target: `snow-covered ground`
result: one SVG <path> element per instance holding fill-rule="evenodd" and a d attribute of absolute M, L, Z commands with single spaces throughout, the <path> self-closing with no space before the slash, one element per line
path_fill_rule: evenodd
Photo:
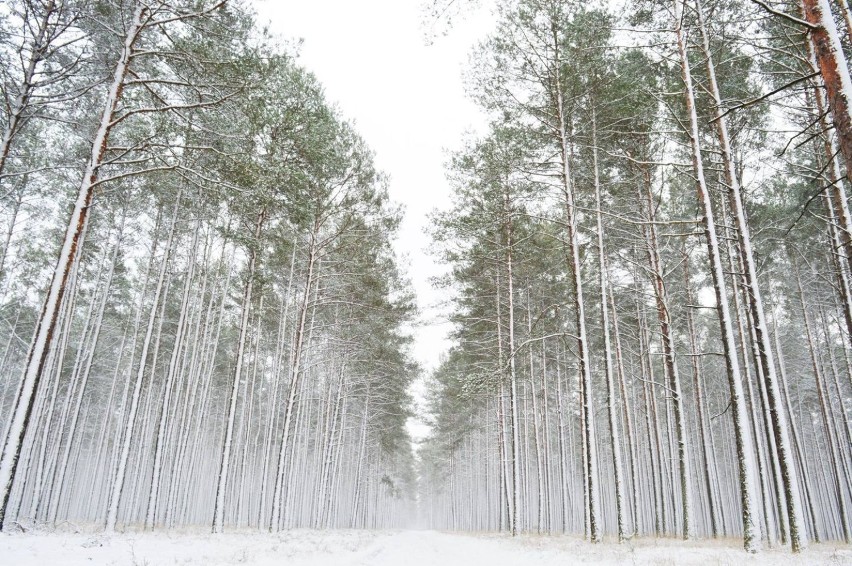
<path fill-rule="evenodd" d="M 814 545 L 802 556 L 794 556 L 783 550 L 766 550 L 755 557 L 743 553 L 736 540 L 683 542 L 672 540 L 636 540 L 620 545 L 613 543 L 593 545 L 574 537 L 525 536 L 514 539 L 500 535 L 474 535 L 441 533 L 432 531 L 371 532 L 366 531 L 291 531 L 278 534 L 238 533 L 219 535 L 176 533 L 101 535 L 71 534 L 0 534 L 0 564 L 20 566 L 87 565 L 123 565 L 134 566 L 189 565 L 220 566 L 241 564 L 287 566 L 498 566 L 540 566 L 576 564 L 732 565 L 765 564 L 775 566 L 815 564 L 852 564 L 852 546 L 826 544 Z"/>

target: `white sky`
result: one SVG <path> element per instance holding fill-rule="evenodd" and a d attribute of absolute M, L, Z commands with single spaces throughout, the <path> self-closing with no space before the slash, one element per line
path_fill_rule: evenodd
<path fill-rule="evenodd" d="M 271 32 L 283 38 L 303 38 L 300 63 L 318 76 L 330 100 L 337 103 L 345 118 L 355 121 L 356 128 L 376 154 L 377 166 L 390 176 L 390 196 L 405 207 L 405 216 L 396 246 L 399 255 L 407 258 L 407 272 L 417 294 L 422 323 L 415 331 L 414 355 L 426 371 L 433 369 L 448 345 L 446 338 L 448 326 L 442 322 L 441 297 L 430 285 L 429 279 L 442 271 L 426 251 L 430 239 L 424 232 L 431 209 L 447 207 L 451 195 L 444 175 L 445 151 L 459 146 L 465 133 L 482 128 L 484 119 L 479 109 L 465 97 L 461 75 L 473 46 L 488 33 L 492 23 L 484 9 L 455 21 L 448 34 L 427 45 L 424 34 L 424 0 L 255 0 L 261 22 L 269 21 Z M 425 433 L 422 424 L 410 423 L 411 433 L 418 437 Z M 414 388 L 415 399 L 422 396 L 422 382 Z"/>

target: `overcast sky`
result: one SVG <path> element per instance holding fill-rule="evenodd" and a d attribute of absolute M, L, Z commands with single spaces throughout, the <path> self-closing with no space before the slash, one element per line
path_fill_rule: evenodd
<path fill-rule="evenodd" d="M 426 251 L 430 239 L 423 233 L 431 210 L 449 205 L 449 191 L 443 169 L 448 149 L 458 148 L 466 132 L 481 130 L 484 121 L 480 111 L 466 98 L 461 76 L 472 47 L 487 34 L 492 23 L 485 9 L 456 21 L 447 36 L 437 37 L 430 46 L 425 41 L 423 0 L 255 0 L 261 22 L 269 21 L 271 31 L 282 38 L 302 38 L 300 63 L 315 74 L 326 88 L 327 97 L 338 105 L 344 117 L 354 121 L 359 132 L 375 152 L 378 167 L 390 176 L 390 196 L 405 207 L 405 216 L 396 246 L 399 255 L 406 258 L 407 271 L 416 292 L 421 313 L 421 325 L 415 332 L 414 356 L 428 370 L 434 367 L 446 346 L 447 324 L 441 324 L 440 295 L 432 289 L 428 279 L 441 271 Z M 418 426 L 413 433 L 423 432 Z"/>

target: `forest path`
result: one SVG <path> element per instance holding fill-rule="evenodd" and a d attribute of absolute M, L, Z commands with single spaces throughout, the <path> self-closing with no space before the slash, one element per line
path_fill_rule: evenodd
<path fill-rule="evenodd" d="M 670 539 L 637 539 L 620 545 L 611 540 L 595 546 L 576 536 L 547 536 L 525 535 L 517 538 L 496 534 L 458 534 L 432 531 L 323 531 L 294 530 L 274 534 L 245 531 L 217 535 L 184 532 L 131 533 L 114 535 L 71 533 L 0 533 L 0 565 L 31 566 L 61 565 L 65 566 L 100 565 L 129 566 L 227 566 L 244 564 L 262 566 L 544 566 L 623 564 L 680 565 L 730 564 L 739 566 L 760 565 L 852 564 L 852 550 L 849 546 L 826 544 L 813 546 L 801 556 L 794 556 L 784 549 L 767 550 L 755 556 L 747 555 L 741 548 L 741 541 L 733 539 L 684 542 Z"/>
<path fill-rule="evenodd" d="M 364 551 L 363 555 L 351 562 L 352 566 L 394 566 L 398 565 L 413 566 L 471 566 L 479 564 L 494 566 L 529 564 L 531 557 L 525 553 L 521 555 L 506 548 L 506 540 L 492 539 L 482 536 L 443 533 L 432 531 L 404 531 L 397 534 L 379 538 Z"/>

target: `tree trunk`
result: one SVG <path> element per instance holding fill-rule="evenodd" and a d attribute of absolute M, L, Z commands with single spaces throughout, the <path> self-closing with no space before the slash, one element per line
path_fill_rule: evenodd
<path fill-rule="evenodd" d="M 810 35 L 819 68 L 825 87 L 829 110 L 846 167 L 846 176 L 852 183 L 852 117 L 849 112 L 852 108 L 852 82 L 837 28 L 830 7 L 828 0 L 802 0 L 803 13 L 806 20 L 814 26 L 810 31 Z"/>
<path fill-rule="evenodd" d="M 689 256 L 684 248 L 683 255 L 684 274 L 687 308 L 686 319 L 690 345 L 690 352 L 692 359 L 693 385 L 697 414 L 698 428 L 700 439 L 699 444 L 701 451 L 701 460 L 703 464 L 703 472 L 709 508 L 711 532 L 712 538 L 719 537 L 718 502 L 714 496 L 713 483 L 711 479 L 711 460 L 707 450 L 708 440 L 707 424 L 704 409 L 703 387 L 701 377 L 699 355 L 692 309 L 695 303 L 689 271 Z"/>
<path fill-rule="evenodd" d="M 772 431 L 777 450 L 789 526 L 792 552 L 799 552 L 807 547 L 807 534 L 804 529 L 797 475 L 792 456 L 789 435 L 789 426 L 782 406 L 771 341 L 768 330 L 751 242 L 750 230 L 742 197 L 742 192 L 736 172 L 726 118 L 722 109 L 722 101 L 709 42 L 703 18 L 703 9 L 700 0 L 695 0 L 710 89 L 713 99 L 716 116 L 716 124 L 729 200 L 735 223 L 740 254 L 744 269 L 744 283 L 750 310 L 754 319 L 754 330 L 756 341 L 755 351 L 763 373 L 764 385 L 768 399 Z"/>
<path fill-rule="evenodd" d="M 521 480 L 520 475 L 520 459 L 519 454 L 520 446 L 519 429 L 520 425 L 518 403 L 514 322 L 514 286 L 513 263 L 513 236 L 512 213 L 507 186 L 503 198 L 503 221 L 506 276 L 508 320 L 507 324 L 509 388 L 511 442 L 512 476 L 512 509 L 512 536 L 519 534 Z"/>
<path fill-rule="evenodd" d="M 97 177 L 121 97 L 124 82 L 133 53 L 134 46 L 145 24 L 145 17 L 148 11 L 147 6 L 140 5 L 136 10 L 125 37 L 124 45 L 113 75 L 113 79 L 93 142 L 90 156 L 78 193 L 46 299 L 38 320 L 23 374 L 21 392 L 14 407 L 11 427 L 4 444 L 0 468 L 0 529 L 2 529 L 23 440 L 28 428 L 35 398 L 34 394 L 38 389 L 46 357 L 53 339 L 60 306 L 63 300 L 69 275 L 82 246 Z"/>
<path fill-rule="evenodd" d="M 115 468 L 105 527 L 106 532 L 113 532 L 116 525 L 119 505 L 127 474 L 127 467 L 135 424 L 143 385 L 149 350 L 153 335 L 160 303 L 162 298 L 170 257 L 173 251 L 181 199 L 178 193 L 174 209 L 171 226 L 154 294 L 145 335 L 143 339 L 133 390 L 130 401 L 130 406 L 126 419 L 123 434 L 119 436 L 122 446 L 121 452 Z M 152 363 L 152 370 L 157 358 L 155 353 Z M 140 303 L 139 312 L 141 316 L 142 304 Z M 131 356 L 131 371 L 133 366 L 133 361 Z"/>
<path fill-rule="evenodd" d="M 604 367 L 607 384 L 608 408 L 610 432 L 612 447 L 615 497 L 616 505 L 616 520 L 618 541 L 623 542 L 625 536 L 624 517 L 623 471 L 622 469 L 620 433 L 618 425 L 618 403 L 613 373 L 612 349 L 609 322 L 608 295 L 607 291 L 608 283 L 607 267 L 602 216 L 602 203 L 597 150 L 597 132 L 595 111 L 592 109 L 592 121 L 593 133 L 592 148 L 596 202 L 597 241 L 599 261 L 599 276 L 601 315 L 604 343 Z M 625 398 L 621 403 L 627 403 Z"/>
<path fill-rule="evenodd" d="M 645 178 L 645 195 L 639 194 L 639 209 L 648 220 L 643 226 L 647 254 L 650 270 L 650 275 L 656 303 L 665 373 L 668 378 L 667 388 L 674 411 L 674 416 L 678 449 L 678 455 L 683 536 L 686 541 L 692 536 L 691 483 L 686 435 L 685 412 L 683 408 L 683 399 L 676 357 L 668 295 L 664 279 L 656 228 L 656 218 L 652 192 L 650 173 L 646 166 L 643 170 Z"/>
<path fill-rule="evenodd" d="M 289 390 L 285 410 L 283 426 L 283 434 L 277 464 L 276 482 L 273 497 L 273 507 L 270 522 L 270 532 L 280 530 L 282 499 L 284 487 L 284 473 L 292 419 L 302 373 L 301 367 L 307 319 L 310 305 L 310 294 L 314 283 L 318 249 L 319 226 L 317 221 L 312 234 L 308 251 L 307 270 L 304 290 L 300 306 L 298 322 L 295 330 L 293 344 L 293 356 L 291 361 Z"/>
<path fill-rule="evenodd" d="M 584 474 L 587 485 L 589 504 L 589 532 L 592 542 L 601 542 L 602 538 L 600 514 L 597 447 L 595 428 L 591 372 L 591 359 L 588 342 L 578 232 L 570 158 L 570 141 L 568 135 L 566 110 L 561 86 L 558 31 L 558 22 L 551 22 L 551 32 L 553 40 L 555 64 L 551 96 L 557 122 L 555 132 L 559 146 L 561 188 L 563 192 L 570 265 L 569 269 L 572 282 L 573 298 L 573 308 L 575 316 L 579 370 L 581 385 L 581 401 L 584 420 L 584 440 L 587 459 Z"/>
<path fill-rule="evenodd" d="M 713 278 L 729 384 L 736 440 L 736 448 L 740 478 L 744 547 L 747 552 L 758 552 L 761 546 L 760 523 L 757 515 L 759 511 L 756 504 L 754 481 L 755 476 L 754 443 L 750 429 L 731 318 L 725 275 L 722 265 L 710 194 L 707 187 L 703 167 L 693 84 L 687 51 L 685 33 L 682 26 L 682 16 L 683 0 L 675 0 L 675 28 L 685 91 L 685 99 L 690 125 L 689 135 L 692 151 L 692 162 L 700 204 L 702 208 L 711 271 Z"/>
<path fill-rule="evenodd" d="M 266 218 L 265 208 L 258 215 L 255 225 L 254 238 L 251 245 L 244 292 L 237 350 L 226 425 L 226 430 L 218 476 L 212 529 L 213 533 L 221 533 L 223 529 L 225 495 L 230 456 L 239 386 L 244 359 L 246 338 L 248 332 L 249 322 L 257 264 L 258 249 L 260 245 L 260 237 L 263 224 Z"/>
<path fill-rule="evenodd" d="M 197 247 L 199 227 L 196 223 L 188 259 L 188 268 L 185 276 L 184 287 L 180 304 L 180 311 L 173 346 L 164 380 L 160 406 L 158 423 L 154 440 L 154 459 L 152 477 L 149 493 L 145 524 L 146 530 L 152 530 L 156 522 L 164 464 L 163 462 L 168 445 L 168 427 L 175 384 L 179 377 L 178 362 L 185 340 L 187 314 L 190 302 L 190 292 L 193 286 L 196 262 L 195 252 Z"/>
<path fill-rule="evenodd" d="M 852 531 L 849 524 L 845 489 L 840 480 L 840 462 L 824 392 L 822 371 L 819 365 L 806 304 L 804 300 L 804 294 L 798 268 L 796 268 L 796 279 L 809 350 L 811 358 L 821 418 L 829 454 L 833 483 L 834 497 L 838 509 L 842 536 L 847 544 L 852 542 Z M 829 466 L 822 466 L 824 470 Z"/>

